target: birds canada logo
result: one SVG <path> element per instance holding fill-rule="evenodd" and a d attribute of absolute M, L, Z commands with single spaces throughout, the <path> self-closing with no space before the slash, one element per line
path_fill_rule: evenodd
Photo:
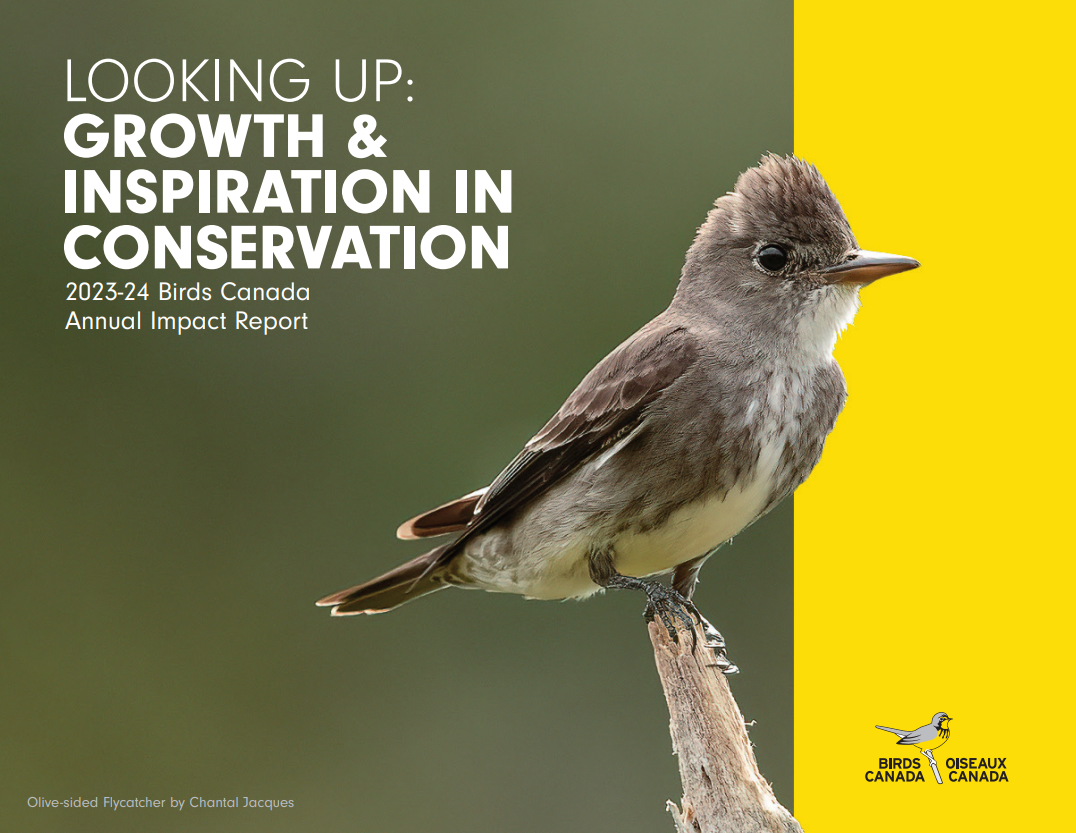
<path fill-rule="evenodd" d="M 582 598 L 603 589 L 630 588 L 647 594 L 647 618 L 658 617 L 675 640 L 679 624 L 694 633 L 697 621 L 723 672 L 734 673 L 719 632 L 703 619 L 691 600 L 702 564 L 723 544 L 789 496 L 813 469 L 846 399 L 845 379 L 832 354 L 839 333 L 854 319 L 861 286 L 920 265 L 915 259 L 861 250 L 839 204 L 817 169 L 800 159 L 770 155 L 740 176 L 733 191 L 717 199 L 689 249 L 671 305 L 597 364 L 555 414 L 489 486 L 413 518 L 396 531 L 403 540 L 454 534 L 450 541 L 378 577 L 319 600 L 337 616 L 380 613 L 449 586 L 519 594 L 534 599 Z M 669 587 L 653 579 L 670 576 Z"/>
<path fill-rule="evenodd" d="M 933 717 L 930 723 L 913 730 L 908 731 L 877 725 L 876 728 L 899 735 L 897 745 L 911 745 L 917 747 L 929 760 L 938 784 L 943 783 L 939 769 L 933 755 L 933 751 L 946 743 L 950 736 L 949 722 L 951 718 L 944 712 L 938 712 Z"/>

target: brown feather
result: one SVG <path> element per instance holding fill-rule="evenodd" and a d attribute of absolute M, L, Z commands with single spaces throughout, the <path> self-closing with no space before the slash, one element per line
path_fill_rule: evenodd
<path fill-rule="evenodd" d="M 482 494 L 462 535 L 443 548 L 438 567 L 447 564 L 473 536 L 480 533 L 545 491 L 551 485 L 572 472 L 593 455 L 599 453 L 629 432 L 643 420 L 647 408 L 694 363 L 699 349 L 685 326 L 663 324 L 656 319 L 603 359 L 582 381 L 558 411 Z"/>
<path fill-rule="evenodd" d="M 396 531 L 397 538 L 403 540 L 411 540 L 437 536 L 464 530 L 474 517 L 474 511 L 485 490 L 483 489 L 423 513 L 401 524 Z"/>
<path fill-rule="evenodd" d="M 433 568 L 446 547 L 439 547 L 367 582 L 322 598 L 315 604 L 333 608 L 332 615 L 372 614 L 387 611 L 413 599 L 441 589 L 446 586 Z"/>

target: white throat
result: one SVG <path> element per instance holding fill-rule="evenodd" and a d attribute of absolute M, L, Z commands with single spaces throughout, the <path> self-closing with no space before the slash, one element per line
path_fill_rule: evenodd
<path fill-rule="evenodd" d="M 806 358 L 812 358 L 817 361 L 827 359 L 832 355 L 838 336 L 852 321 L 859 306 L 859 292 L 856 286 L 831 285 L 823 288 L 812 298 L 816 302 L 803 309 L 797 319 L 796 348 Z"/>

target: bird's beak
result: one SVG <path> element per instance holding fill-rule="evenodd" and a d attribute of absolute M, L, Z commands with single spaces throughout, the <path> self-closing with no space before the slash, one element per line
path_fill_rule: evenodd
<path fill-rule="evenodd" d="M 914 269 L 920 266 L 919 262 L 911 258 L 890 254 L 862 250 L 854 252 L 846 261 L 820 271 L 823 277 L 829 284 L 853 284 L 863 286 L 883 277 Z"/>

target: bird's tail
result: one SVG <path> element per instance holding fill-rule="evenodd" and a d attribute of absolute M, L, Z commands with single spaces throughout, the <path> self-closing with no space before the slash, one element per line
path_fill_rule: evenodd
<path fill-rule="evenodd" d="M 902 738 L 906 736 L 909 732 L 903 730 L 899 730 L 892 728 L 879 725 L 876 725 L 875 729 L 876 728 L 889 732 L 896 734 Z"/>
<path fill-rule="evenodd" d="M 435 567 L 439 558 L 448 545 L 433 550 L 399 566 L 388 572 L 367 582 L 325 597 L 316 602 L 317 606 L 332 607 L 333 616 L 382 613 L 395 608 L 411 600 L 438 590 L 446 586 Z"/>

